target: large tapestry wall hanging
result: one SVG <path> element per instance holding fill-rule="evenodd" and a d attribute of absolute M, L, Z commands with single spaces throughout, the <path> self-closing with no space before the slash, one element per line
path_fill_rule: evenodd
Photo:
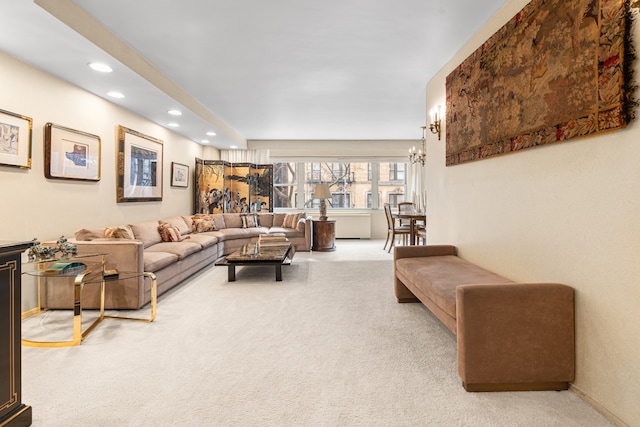
<path fill-rule="evenodd" d="M 446 77 L 446 166 L 454 165 L 625 127 L 633 116 L 634 101 L 630 64 L 633 54 L 629 38 L 630 19 L 628 2 L 624 0 L 533 0 L 451 73 Z"/>
<path fill-rule="evenodd" d="M 217 160 L 203 160 L 196 158 L 195 187 L 195 200 L 194 213 L 243 213 L 264 211 L 273 212 L 273 165 L 259 165 L 247 163 L 233 163 Z"/>

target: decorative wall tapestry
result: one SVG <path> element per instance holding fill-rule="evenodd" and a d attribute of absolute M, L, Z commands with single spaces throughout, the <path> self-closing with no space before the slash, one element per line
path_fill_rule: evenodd
<path fill-rule="evenodd" d="M 625 127 L 632 118 L 635 105 L 630 67 L 633 56 L 629 38 L 628 2 L 624 0 L 533 0 L 446 78 L 446 166 L 454 165 L 593 134 Z"/>
<path fill-rule="evenodd" d="M 273 211 L 273 165 L 258 165 L 247 163 L 233 163 L 217 160 L 203 160 L 196 158 L 195 201 L 194 213 L 248 212 Z"/>

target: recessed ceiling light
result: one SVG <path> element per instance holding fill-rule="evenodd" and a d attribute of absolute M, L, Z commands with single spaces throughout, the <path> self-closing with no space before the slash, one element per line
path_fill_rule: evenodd
<path fill-rule="evenodd" d="M 216 136 L 216 133 L 211 131 L 210 131 L 206 133 L 206 135 L 211 136 Z"/>
<path fill-rule="evenodd" d="M 235 145 L 232 145 L 231 144 L 230 149 L 236 149 L 239 148 Z"/>
<path fill-rule="evenodd" d="M 168 114 L 175 116 L 181 116 L 182 114 L 182 112 L 176 109 L 173 109 L 168 111 Z"/>
<path fill-rule="evenodd" d="M 88 64 L 89 67 L 96 71 L 107 73 L 109 73 L 113 71 L 113 70 L 109 65 L 102 63 L 93 62 Z"/>
<path fill-rule="evenodd" d="M 120 92 L 114 91 L 110 91 L 112 92 L 108 92 L 107 95 L 114 98 L 122 98 L 126 97 Z"/>
<path fill-rule="evenodd" d="M 170 124 L 169 122 L 167 126 L 175 128 L 179 127 L 179 124 L 177 123 L 171 122 Z"/>
<path fill-rule="evenodd" d="M 204 144 L 207 144 L 211 141 L 204 139 L 200 141 L 200 142 Z"/>

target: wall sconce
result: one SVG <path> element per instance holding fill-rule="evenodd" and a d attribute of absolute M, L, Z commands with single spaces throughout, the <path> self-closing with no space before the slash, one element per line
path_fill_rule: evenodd
<path fill-rule="evenodd" d="M 319 212 L 320 210 L 320 220 L 323 221 L 327 220 L 328 218 L 326 214 L 326 199 L 332 199 L 332 195 L 329 184 L 325 183 L 318 183 L 315 187 L 313 197 L 313 199 L 319 199 L 320 201 Z"/>
<path fill-rule="evenodd" d="M 439 105 L 431 109 L 429 113 L 430 119 L 429 129 L 433 134 L 437 134 L 440 141 L 441 137 L 441 123 L 442 111 L 443 109 L 441 105 Z"/>
<path fill-rule="evenodd" d="M 422 135 L 421 142 L 422 148 L 416 151 L 416 146 L 412 147 L 409 151 L 409 159 L 412 164 L 420 163 L 424 166 L 426 158 L 426 149 L 425 145 L 426 139 L 426 126 L 422 126 Z"/>

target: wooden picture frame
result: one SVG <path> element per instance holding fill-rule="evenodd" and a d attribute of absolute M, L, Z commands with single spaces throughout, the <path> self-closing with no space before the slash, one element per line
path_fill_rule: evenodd
<path fill-rule="evenodd" d="M 49 122 L 44 125 L 45 178 L 90 181 L 99 181 L 101 177 L 101 140 L 99 136 L 61 126 Z"/>
<path fill-rule="evenodd" d="M 171 165 L 171 186 L 176 187 L 184 187 L 184 188 L 188 187 L 189 179 L 189 166 L 180 163 L 172 162 Z"/>
<path fill-rule="evenodd" d="M 117 190 L 116 198 L 118 203 L 125 202 L 162 201 L 163 181 L 163 142 L 160 140 L 120 125 L 118 129 L 117 154 Z"/>
<path fill-rule="evenodd" d="M 31 118 L 4 110 L 0 110 L 0 165 L 4 165 L 26 169 L 31 169 L 32 138 L 32 124 L 33 122 Z"/>

